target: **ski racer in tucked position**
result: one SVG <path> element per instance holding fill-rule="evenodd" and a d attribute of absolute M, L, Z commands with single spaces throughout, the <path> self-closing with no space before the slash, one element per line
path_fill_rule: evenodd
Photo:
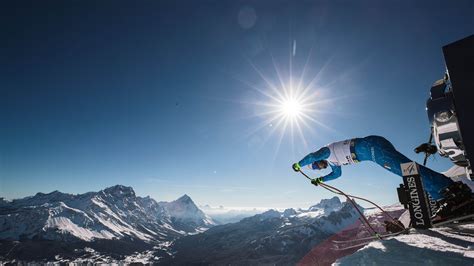
<path fill-rule="evenodd" d="M 363 161 L 372 161 L 397 175 L 402 176 L 400 163 L 407 163 L 412 161 L 396 150 L 392 144 L 386 139 L 380 136 L 368 136 L 363 138 L 356 138 L 333 143 L 327 145 L 314 152 L 307 155 L 297 163 L 294 163 L 292 167 L 294 171 L 300 171 L 302 167 L 307 165 L 314 170 L 324 169 L 329 166 L 332 170 L 330 174 L 311 180 L 314 185 L 341 177 L 341 166 L 357 163 Z M 474 199 L 472 192 L 468 186 L 460 182 L 454 182 L 450 178 L 421 165 L 418 165 L 424 188 L 428 192 L 431 197 L 439 202 L 441 207 L 437 214 L 441 216 L 450 216 L 455 209 L 456 213 L 465 212 L 465 208 L 473 209 Z"/>

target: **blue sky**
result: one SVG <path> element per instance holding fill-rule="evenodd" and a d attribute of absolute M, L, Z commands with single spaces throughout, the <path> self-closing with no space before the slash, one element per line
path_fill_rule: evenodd
<path fill-rule="evenodd" d="M 140 196 L 149 195 L 158 200 L 172 200 L 186 193 L 198 203 L 239 207 L 305 207 L 332 195 L 310 185 L 289 167 L 307 154 L 332 141 L 369 135 L 384 135 L 405 155 L 421 163 L 423 157 L 413 153 L 413 148 L 429 138 L 429 126 L 424 108 L 431 84 L 443 76 L 444 64 L 441 47 L 473 33 L 474 25 L 474 4 L 470 1 L 416 1 L 215 1 L 64 1 L 32 2 L 21 1 L 12 6 L 2 6 L 0 22 L 3 26 L 0 49 L 0 121 L 0 196 L 10 199 L 56 190 L 73 193 L 96 191 L 115 184 L 131 185 Z M 307 85 L 316 76 L 311 88 L 315 111 L 308 114 L 321 123 L 307 122 L 311 129 L 304 127 L 303 132 L 307 147 L 298 135 L 292 137 L 289 131 L 265 121 L 261 104 L 272 100 L 259 91 L 273 93 L 257 70 L 279 88 L 291 78 L 298 81 L 306 64 L 303 84 Z M 397 201 L 395 188 L 402 180 L 371 162 L 343 168 L 343 176 L 330 184 L 354 194 L 364 195 L 385 205 Z M 438 157 L 427 164 L 436 171 L 450 168 L 449 160 Z"/>

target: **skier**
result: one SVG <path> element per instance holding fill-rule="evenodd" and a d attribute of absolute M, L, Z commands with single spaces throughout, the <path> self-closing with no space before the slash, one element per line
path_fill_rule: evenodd
<path fill-rule="evenodd" d="M 402 176 L 400 163 L 407 163 L 412 161 L 396 150 L 394 146 L 386 138 L 379 136 L 369 136 L 362 138 L 356 138 L 328 144 L 317 151 L 309 154 L 297 163 L 293 163 L 292 169 L 299 172 L 303 166 L 309 165 L 312 170 L 324 169 L 329 166 L 333 171 L 329 174 L 312 180 L 313 184 L 317 185 L 320 183 L 335 179 L 341 176 L 341 166 L 357 163 L 363 161 L 373 161 L 388 170 L 397 175 Z M 463 195 L 462 199 L 453 199 L 458 190 L 466 192 L 466 185 L 453 182 L 450 178 L 421 165 L 418 165 L 419 171 L 422 178 L 424 188 L 434 200 L 450 199 L 451 205 L 457 205 L 466 201 L 467 199 L 472 200 L 472 193 L 458 193 Z M 452 208 L 452 206 L 443 209 L 447 210 Z"/>

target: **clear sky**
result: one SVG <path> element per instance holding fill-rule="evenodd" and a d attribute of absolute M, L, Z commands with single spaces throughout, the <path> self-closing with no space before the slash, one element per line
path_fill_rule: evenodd
<path fill-rule="evenodd" d="M 186 193 L 198 203 L 234 207 L 305 207 L 332 195 L 311 185 L 302 177 L 291 170 L 291 164 L 329 142 L 368 135 L 383 135 L 405 154 L 421 163 L 423 157 L 415 154 L 412 149 L 429 138 L 429 128 L 425 107 L 431 83 L 443 76 L 444 64 L 441 46 L 474 33 L 474 1 L 462 1 L 31 1 L 15 1 L 1 6 L 0 81 L 0 197 L 11 199 L 56 190 L 72 193 L 95 191 L 117 184 L 131 185 L 139 196 L 149 195 L 158 200 L 172 200 Z M 395 189 L 402 179 L 369 162 L 343 168 L 343 176 L 330 184 L 354 194 L 366 196 L 383 204 L 397 202 Z M 300 119 L 301 134 L 271 119 L 267 112 L 275 97 L 297 83 L 307 90 L 306 102 L 311 104 L 310 119 Z M 445 170 L 451 166 L 448 160 L 438 157 L 427 164 L 436 170 Z"/>

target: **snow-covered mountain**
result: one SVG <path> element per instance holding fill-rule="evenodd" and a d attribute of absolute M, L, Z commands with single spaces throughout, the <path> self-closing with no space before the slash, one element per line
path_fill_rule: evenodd
<path fill-rule="evenodd" d="M 219 224 L 223 224 L 239 222 L 241 220 L 245 218 L 250 217 L 268 210 L 270 208 L 226 208 L 222 206 L 216 207 L 212 207 L 208 205 L 200 206 L 198 207 L 208 215 L 216 222 Z"/>
<path fill-rule="evenodd" d="M 207 234 L 206 230 L 214 226 L 214 222 L 196 206 L 190 197 L 186 195 L 172 202 L 157 202 L 148 197 L 137 197 L 132 188 L 118 185 L 101 191 L 75 195 L 67 194 L 56 191 L 48 194 L 39 193 L 34 196 L 8 202 L 3 200 L 0 206 L 0 248 L 0 260 L 3 253 L 8 253 L 10 258 L 14 258 L 24 250 L 31 250 L 23 259 L 54 258 L 66 261 L 73 261 L 82 258 L 96 258 L 108 258 L 105 262 L 119 258 L 132 260 L 137 257 L 145 257 L 153 261 L 177 263 L 201 261 L 195 256 L 203 256 L 209 253 L 208 260 L 222 256 L 214 246 L 227 247 L 227 254 L 241 254 L 255 248 L 255 256 L 264 258 L 268 256 L 267 252 L 280 254 L 283 261 L 295 261 L 314 245 L 335 232 L 354 222 L 358 216 L 351 206 L 346 203 L 341 203 L 337 197 L 322 201 L 306 210 L 287 209 L 283 212 L 272 210 L 244 219 L 237 223 L 218 226 Z M 125 257 L 120 254 L 130 254 L 134 251 L 142 251 L 135 256 Z M 200 252 L 196 252 L 195 241 L 200 241 Z M 180 256 L 173 258 L 172 254 L 177 252 Z M 62 250 L 64 245 L 68 246 L 67 251 Z M 228 261 L 238 258 L 231 256 Z M 175 242 L 179 237 L 184 240 Z M 50 248 L 44 249 L 46 243 Z"/>
<path fill-rule="evenodd" d="M 173 240 L 184 235 L 199 233 L 215 225 L 212 219 L 199 210 L 189 196 L 186 195 L 173 202 L 157 202 L 149 197 L 138 197 L 132 188 L 120 185 L 116 185 L 97 192 L 74 195 L 55 191 L 47 194 L 39 193 L 33 196 L 11 201 L 0 200 L 0 240 L 6 241 L 25 240 L 41 241 L 46 240 L 73 242 L 83 241 L 88 242 L 107 240 L 142 241 L 148 243 L 160 243 Z"/>
<path fill-rule="evenodd" d="M 323 199 L 317 204 L 309 208 L 309 211 L 316 211 L 321 209 L 325 211 L 326 213 L 330 213 L 330 212 L 339 210 L 342 206 L 340 199 L 338 197 L 334 197 L 330 199 Z"/>
<path fill-rule="evenodd" d="M 192 200 L 187 194 L 174 201 L 170 202 L 160 202 L 159 205 L 163 207 L 167 212 L 172 223 L 175 228 L 188 233 L 189 234 L 202 232 L 206 230 L 216 224 L 212 219 L 196 206 Z"/>
<path fill-rule="evenodd" d="M 338 197 L 334 197 L 330 199 L 323 199 L 317 204 L 313 206 L 312 206 L 307 210 L 303 210 L 299 209 L 296 213 L 300 218 L 304 217 L 315 218 L 323 216 L 328 215 L 332 212 L 334 212 L 340 210 L 343 206 L 343 205 Z"/>
<path fill-rule="evenodd" d="M 208 264 L 231 264 L 236 263 L 244 265 L 253 264 L 288 264 L 295 263 L 309 251 L 316 244 L 338 231 L 355 222 L 358 218 L 357 213 L 350 204 L 341 201 L 336 197 L 329 200 L 324 200 L 306 210 L 300 210 L 288 209 L 282 212 L 275 210 L 270 210 L 258 215 L 243 219 L 239 222 L 214 227 L 201 234 L 181 238 L 175 241 L 170 247 L 170 253 L 175 256 L 164 259 L 163 264 L 178 264 L 182 265 L 195 263 Z"/>
<path fill-rule="evenodd" d="M 269 210 L 269 208 L 250 208 L 228 209 L 221 206 L 212 208 L 208 205 L 204 205 L 199 208 L 208 215 L 215 221 L 219 224 L 223 224 L 239 222 L 241 220 L 255 215 L 260 214 Z M 342 203 L 338 197 L 334 197 L 330 199 L 324 199 L 319 203 L 313 206 L 306 210 L 299 209 L 297 210 L 291 208 L 284 211 L 284 216 L 289 216 L 298 214 L 301 217 L 305 217 L 315 218 L 338 210 L 342 207 Z"/>
<path fill-rule="evenodd" d="M 335 198 L 325 200 L 305 210 L 300 209 L 272 210 L 243 219 L 235 223 L 213 226 L 213 221 L 198 209 L 187 194 L 173 202 L 157 202 L 148 197 L 137 197 L 130 187 L 115 186 L 98 192 L 92 192 L 80 195 L 73 195 L 57 192 L 46 194 L 39 193 L 35 196 L 13 201 L 0 200 L 0 262 L 39 261 L 73 262 L 82 263 L 92 262 L 101 263 L 132 263 L 137 262 L 170 265 L 209 264 L 227 264 L 250 265 L 270 264 L 289 265 L 342 265 L 393 264 L 474 265 L 474 228 L 473 224 L 451 225 L 428 230 L 412 230 L 407 234 L 356 246 L 341 244 L 337 241 L 360 239 L 369 235 L 352 205 Z M 383 221 L 389 218 L 376 209 L 367 209 L 363 211 L 372 225 L 378 232 L 385 232 Z M 399 204 L 383 207 L 393 217 L 398 217 L 407 226 L 410 218 Z M 200 233 L 205 228 L 213 227 Z"/>

